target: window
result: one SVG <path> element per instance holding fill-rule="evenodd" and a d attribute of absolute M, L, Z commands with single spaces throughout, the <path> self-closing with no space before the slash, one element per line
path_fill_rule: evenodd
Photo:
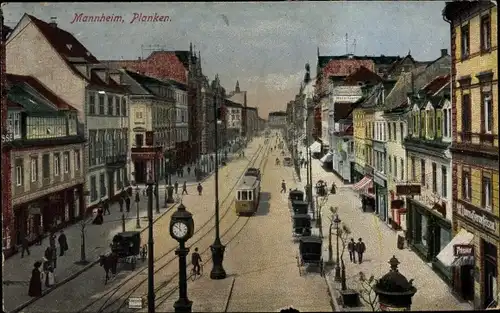
<path fill-rule="evenodd" d="M 24 175 L 23 163 L 23 159 L 17 159 L 16 162 L 15 172 L 16 176 L 16 186 L 21 186 L 23 185 Z"/>
<path fill-rule="evenodd" d="M 44 154 L 42 158 L 42 176 L 44 179 L 50 177 L 50 155 L 48 154 Z"/>
<path fill-rule="evenodd" d="M 491 20 L 489 15 L 485 15 L 481 17 L 481 31 L 480 29 L 481 35 L 481 39 L 480 37 L 481 43 L 481 51 L 486 52 L 490 51 L 491 47 Z"/>
<path fill-rule="evenodd" d="M 60 155 L 61 154 L 57 153 L 55 154 L 54 155 L 54 176 L 59 176 L 60 168 Z"/>
<path fill-rule="evenodd" d="M 106 189 L 105 174 L 103 173 L 104 174 L 100 174 L 100 198 L 105 197 L 106 193 Z"/>
<path fill-rule="evenodd" d="M 144 135 L 142 134 L 137 134 L 135 135 L 136 139 L 135 137 L 136 146 L 138 147 L 142 147 L 144 143 Z"/>
<path fill-rule="evenodd" d="M 127 116 L 127 102 L 125 97 L 122 97 L 121 100 L 121 104 L 122 116 Z"/>
<path fill-rule="evenodd" d="M 397 162 L 397 157 L 394 157 L 394 177 L 397 178 L 398 169 Z"/>
<path fill-rule="evenodd" d="M 441 194 L 443 197 L 447 197 L 447 170 L 446 166 L 442 166 L 442 178 L 441 176 L 442 188 Z"/>
<path fill-rule="evenodd" d="M 91 176 L 90 179 L 90 192 L 91 202 L 93 202 L 97 200 L 98 196 L 96 182 L 96 178 L 95 176 Z"/>
<path fill-rule="evenodd" d="M 142 111 L 136 111 L 136 112 L 135 116 L 136 114 L 136 119 L 141 119 L 143 118 L 143 114 Z"/>
<path fill-rule="evenodd" d="M 414 156 L 411 156 L 411 175 L 412 181 L 415 181 L 416 177 L 416 161 Z"/>
<path fill-rule="evenodd" d="M 419 130 L 418 131 L 419 119 L 419 112 L 414 112 L 413 119 L 413 134 L 414 136 L 418 136 Z"/>
<path fill-rule="evenodd" d="M 32 157 L 31 160 L 31 182 L 36 182 L 38 177 L 38 158 L 36 157 Z"/>
<path fill-rule="evenodd" d="M 444 137 L 450 137 L 448 130 L 448 109 L 444 109 L 443 112 L 443 131 Z"/>
<path fill-rule="evenodd" d="M 482 207 L 486 208 L 487 209 L 491 209 L 492 207 L 492 200 L 493 192 L 492 188 L 491 177 L 487 176 L 486 175 L 485 177 L 483 173 L 482 182 Z"/>
<path fill-rule="evenodd" d="M 69 171 L 70 165 L 69 152 L 64 152 L 63 156 L 64 166 L 64 173 L 68 173 Z"/>
<path fill-rule="evenodd" d="M 388 163 L 387 161 L 388 167 L 388 171 L 391 175 L 392 173 L 392 158 L 389 154 L 388 159 Z"/>
<path fill-rule="evenodd" d="M 470 52 L 470 43 L 469 39 L 470 37 L 469 30 L 469 26 L 468 24 L 461 27 L 461 57 L 462 59 L 466 59 L 469 56 Z"/>
<path fill-rule="evenodd" d="M 425 186 L 426 185 L 425 181 L 426 183 L 425 177 L 426 179 L 425 170 L 425 160 L 423 159 L 421 159 L 421 167 L 420 165 L 421 169 L 420 168 L 421 172 L 421 181 L 420 181 L 422 186 Z"/>
<path fill-rule="evenodd" d="M 98 97 L 99 101 L 99 113 L 100 115 L 104 115 L 105 113 L 105 96 L 100 94 Z"/>
<path fill-rule="evenodd" d="M 115 99 L 115 107 L 116 111 L 115 111 L 116 113 L 115 114 L 116 116 L 120 116 L 121 110 L 121 105 L 120 98 L 118 97 L 113 98 Z"/>
<path fill-rule="evenodd" d="M 433 193 L 437 193 L 437 170 L 436 163 L 433 162 L 432 165 L 432 189 Z"/>
<path fill-rule="evenodd" d="M 78 171 L 80 168 L 80 151 L 78 150 L 74 150 L 74 154 L 75 162 L 74 161 L 75 167 L 75 171 Z"/>
<path fill-rule="evenodd" d="M 471 198 L 471 187 L 472 189 L 470 178 L 470 172 L 463 169 L 462 170 L 462 198 L 465 200 L 470 200 Z"/>
<path fill-rule="evenodd" d="M 425 111 L 422 111 L 420 115 L 420 135 L 421 137 L 425 137 L 426 133 L 426 115 Z"/>
<path fill-rule="evenodd" d="M 89 92 L 88 95 L 89 113 L 89 115 L 94 115 L 96 112 L 96 103 L 95 93 L 93 92 Z"/>
<path fill-rule="evenodd" d="M 400 178 L 403 182 L 404 178 L 404 160 L 402 157 L 400 160 Z"/>
<path fill-rule="evenodd" d="M 393 124 L 393 137 L 394 141 L 397 141 L 397 132 L 396 125 L 397 125 L 395 121 Z"/>
<path fill-rule="evenodd" d="M 428 110 L 426 116 L 427 114 L 427 136 L 431 138 L 433 138 L 435 133 L 434 120 L 434 110 L 430 109 L 432 110 Z"/>
<path fill-rule="evenodd" d="M 403 122 L 400 122 L 400 137 L 401 143 L 404 139 L 404 126 Z"/>
<path fill-rule="evenodd" d="M 388 126 L 388 140 L 390 141 L 392 140 L 391 127 L 391 123 L 388 123 L 387 128 Z"/>
<path fill-rule="evenodd" d="M 471 117 L 472 119 L 471 109 L 470 94 L 466 94 L 462 95 L 462 131 L 465 132 L 470 132 L 471 130 Z"/>
<path fill-rule="evenodd" d="M 107 114 L 112 116 L 114 112 L 113 111 L 113 98 L 112 96 L 108 96 L 107 99 Z"/>
<path fill-rule="evenodd" d="M 485 92 L 481 94 L 482 100 L 482 120 L 483 124 L 482 126 L 482 130 L 487 133 L 491 133 L 493 125 L 493 113 L 492 100 L 491 93 L 487 92 Z"/>
<path fill-rule="evenodd" d="M 21 113 L 19 112 L 10 112 L 9 111 L 7 120 L 8 126 L 8 130 L 13 137 L 12 139 L 16 139 L 20 138 L 21 134 L 21 127 L 20 129 L 21 122 L 20 124 L 21 118 Z"/>

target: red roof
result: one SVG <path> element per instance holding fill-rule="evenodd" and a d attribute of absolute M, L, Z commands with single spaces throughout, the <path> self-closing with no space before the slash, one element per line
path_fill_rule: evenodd
<path fill-rule="evenodd" d="M 367 68 L 363 66 L 361 66 L 353 73 L 344 79 L 347 84 L 356 84 L 359 82 L 381 82 L 382 78 L 372 71 Z"/>
<path fill-rule="evenodd" d="M 422 86 L 422 91 L 429 95 L 433 95 L 440 91 L 441 89 L 451 82 L 450 78 L 452 77 L 448 74 L 449 75 L 439 76 L 435 77 L 433 80 L 423 87 Z"/>
<path fill-rule="evenodd" d="M 7 104 L 8 108 L 19 109 L 24 109 L 23 106 L 17 103 L 12 101 L 9 99 L 7 99 Z"/>
<path fill-rule="evenodd" d="M 31 76 L 17 75 L 7 73 L 6 75 L 7 81 L 13 85 L 18 84 L 24 83 L 29 85 L 49 101 L 55 105 L 61 110 L 77 110 L 54 93 L 48 89 L 45 85 L 35 78 Z"/>
<path fill-rule="evenodd" d="M 322 79 L 320 87 L 319 85 L 320 90 L 325 90 L 326 85 L 329 77 L 344 77 L 348 76 L 352 74 L 356 71 L 362 66 L 373 72 L 375 71 L 375 65 L 373 60 L 369 59 L 332 59 L 321 69 L 322 73 Z"/>
<path fill-rule="evenodd" d="M 87 64 L 99 64 L 100 62 L 70 33 L 55 26 L 45 22 L 31 15 L 27 14 L 27 15 L 45 37 L 52 46 L 61 56 L 76 75 L 80 76 L 91 84 L 99 87 L 110 88 L 116 91 L 124 92 L 124 88 L 111 79 L 109 79 L 109 83 L 107 83 L 102 80 L 95 74 L 91 75 L 90 79 L 86 77 L 74 67 L 72 63 L 66 59 L 67 57 L 74 58 L 83 58 Z"/>

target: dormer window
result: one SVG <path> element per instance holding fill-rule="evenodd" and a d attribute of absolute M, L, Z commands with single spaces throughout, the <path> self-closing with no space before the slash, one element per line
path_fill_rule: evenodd
<path fill-rule="evenodd" d="M 420 113 L 420 135 L 421 137 L 425 137 L 426 133 L 426 111 L 422 110 Z"/>
<path fill-rule="evenodd" d="M 86 53 L 87 56 L 90 56 L 91 54 L 88 50 Z"/>
<path fill-rule="evenodd" d="M 426 131 L 427 135 L 429 138 L 433 138 L 434 137 L 435 127 L 434 115 L 434 111 L 432 108 L 428 108 L 427 110 L 426 108 L 427 124 Z"/>
<path fill-rule="evenodd" d="M 66 44 L 67 49 L 70 50 L 72 49 L 72 45 L 70 44 Z"/>

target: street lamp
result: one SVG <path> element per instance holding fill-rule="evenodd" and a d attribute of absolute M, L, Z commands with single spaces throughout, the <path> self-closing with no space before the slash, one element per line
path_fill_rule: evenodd
<path fill-rule="evenodd" d="M 136 206 L 136 228 L 139 229 L 141 228 L 140 221 L 139 203 L 140 201 L 140 189 L 138 185 L 137 186 L 135 190 L 136 190 L 135 198 Z"/>
<path fill-rule="evenodd" d="M 339 229 L 341 221 L 338 215 L 339 214 L 335 214 L 334 225 L 335 223 L 336 235 L 336 257 L 335 276 L 335 281 L 340 282 L 341 280 L 340 270 L 339 261 Z"/>
<path fill-rule="evenodd" d="M 173 203 L 174 202 L 173 195 L 173 187 L 171 181 L 171 172 L 172 168 L 171 163 L 171 155 L 170 151 L 166 151 L 164 152 L 165 162 L 165 184 L 167 185 L 165 189 L 165 207 L 167 207 L 169 203 Z"/>
<path fill-rule="evenodd" d="M 176 251 L 176 253 L 179 257 L 179 299 L 174 304 L 175 312 L 191 312 L 192 306 L 192 301 L 189 300 L 187 294 L 187 272 L 186 257 L 189 252 L 189 248 L 186 248 L 185 243 L 193 236 L 194 230 L 194 222 L 191 213 L 186 210 L 185 206 L 181 203 L 175 213 L 171 216 L 170 227 L 170 236 L 179 242 L 179 247 Z"/>
<path fill-rule="evenodd" d="M 223 267 L 223 259 L 224 255 L 225 247 L 221 242 L 220 238 L 219 215 L 219 207 L 218 172 L 218 168 L 219 167 L 215 166 L 215 227 L 216 233 L 214 242 L 211 246 L 212 257 L 213 263 L 213 267 L 209 277 L 212 279 L 223 279 L 226 277 L 226 273 Z M 214 128 L 215 134 L 214 138 L 215 142 L 215 149 L 219 148 L 218 147 L 218 120 L 216 102 L 216 94 L 213 98 Z M 216 165 L 218 160 L 217 157 L 217 152 L 215 155 L 215 159 Z"/>
<path fill-rule="evenodd" d="M 155 183 L 152 179 L 149 179 L 147 183 L 148 203 L 148 302 L 148 313 L 155 313 L 155 301 L 154 278 L 154 261 L 153 222 L 153 190 Z"/>

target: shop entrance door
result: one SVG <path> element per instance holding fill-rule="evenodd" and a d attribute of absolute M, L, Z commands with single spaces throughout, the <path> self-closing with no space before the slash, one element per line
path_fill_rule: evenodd
<path fill-rule="evenodd" d="M 494 245 L 487 242 L 483 241 L 483 245 L 484 275 L 484 279 L 485 287 L 483 297 L 483 309 L 489 306 L 495 301 L 499 301 L 496 299 L 497 293 L 497 247 Z"/>

